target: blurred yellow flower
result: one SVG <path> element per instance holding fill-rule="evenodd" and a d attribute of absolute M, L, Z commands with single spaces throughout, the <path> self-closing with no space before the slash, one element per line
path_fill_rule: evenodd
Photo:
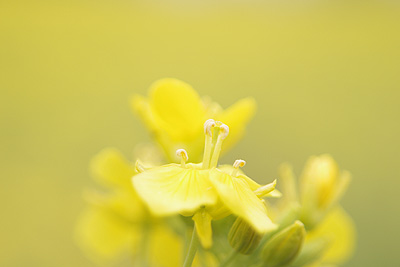
<path fill-rule="evenodd" d="M 134 258 L 136 262 L 149 261 L 152 266 L 178 266 L 181 261 L 182 241 L 163 221 L 152 216 L 135 192 L 131 184 L 131 179 L 136 173 L 134 165 L 129 162 L 115 149 L 105 149 L 92 160 L 91 169 L 97 181 L 105 186 L 110 190 L 106 194 L 98 192 L 87 194 L 89 205 L 78 221 L 76 232 L 77 241 L 80 246 L 92 260 L 99 263 L 120 261 L 127 257 Z"/>
<path fill-rule="evenodd" d="M 185 149 L 191 156 L 195 162 L 201 160 L 201 156 L 203 145 L 202 127 L 205 120 L 211 118 L 216 120 L 223 121 L 230 126 L 232 133 L 225 141 L 225 150 L 229 149 L 242 137 L 247 123 L 253 116 L 256 106 L 255 102 L 253 98 L 246 98 L 239 101 L 234 104 L 224 111 L 218 104 L 211 101 L 207 98 L 202 99 L 190 85 L 182 81 L 170 78 L 167 78 L 156 81 L 151 85 L 148 98 L 139 95 L 135 95 L 132 100 L 132 105 L 133 109 L 141 118 L 154 137 L 163 149 L 169 161 L 175 161 L 175 151 L 180 148 Z"/>
<path fill-rule="evenodd" d="M 328 214 L 322 222 L 313 230 L 307 233 L 306 242 L 307 243 L 323 238 L 328 240 L 328 244 L 327 249 L 323 252 L 322 257 L 316 265 L 317 266 L 321 266 L 329 264 L 341 264 L 348 260 L 353 253 L 355 248 L 356 230 L 354 223 L 350 216 L 339 206 L 338 206 Z"/>
<path fill-rule="evenodd" d="M 300 254 L 293 264 L 294 267 L 307 266 L 313 267 L 322 266 L 333 266 L 344 262 L 354 253 L 356 229 L 353 221 L 338 203 L 348 186 L 350 181 L 350 176 L 349 172 L 345 171 L 340 172 L 337 164 L 331 156 L 325 155 L 311 157 L 308 161 L 300 179 L 300 199 L 299 201 L 295 177 L 290 165 L 283 163 L 280 169 L 280 173 L 284 196 L 280 210 L 284 214 L 290 212 L 290 207 L 298 207 L 300 211 L 296 208 L 295 215 L 298 214 L 305 225 L 307 229 L 306 241 Z"/>
<path fill-rule="evenodd" d="M 302 204 L 301 215 L 301 219 L 306 226 L 307 229 L 311 229 L 323 219 L 329 211 L 337 205 L 340 199 L 347 189 L 351 179 L 351 176 L 349 172 L 345 171 L 340 172 L 336 162 L 334 160 L 330 155 L 325 154 L 320 156 L 314 156 L 309 159 L 306 165 L 300 180 L 301 206 Z"/>
<path fill-rule="evenodd" d="M 229 214 L 234 214 L 246 221 L 255 228 L 258 232 L 263 233 L 274 230 L 276 226 L 268 217 L 264 203 L 260 198 L 274 191 L 275 183 L 266 187 L 262 187 L 240 172 L 238 168 L 244 166 L 244 161 L 238 159 L 229 173 L 217 168 L 223 140 L 228 136 L 229 128 L 224 124 L 210 119 L 204 124 L 205 138 L 204 154 L 202 163 L 197 164 L 187 163 L 188 157 L 186 150 L 180 149 L 176 152 L 181 158 L 181 164 L 170 164 L 146 170 L 133 178 L 133 183 L 139 195 L 147 204 L 154 215 L 162 216 L 174 214 L 180 214 L 193 217 L 198 236 L 204 248 L 210 248 L 212 243 L 211 219 L 219 219 Z"/>

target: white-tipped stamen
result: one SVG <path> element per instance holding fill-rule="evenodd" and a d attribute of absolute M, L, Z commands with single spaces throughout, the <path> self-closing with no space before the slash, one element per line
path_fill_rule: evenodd
<path fill-rule="evenodd" d="M 228 136 L 229 132 L 229 127 L 225 124 L 222 123 L 220 127 L 220 133 L 222 140 L 226 138 Z"/>
<path fill-rule="evenodd" d="M 204 124 L 204 131 L 206 135 L 212 136 L 212 131 L 213 127 L 217 126 L 216 125 L 216 122 L 212 119 L 208 119 Z"/>
<path fill-rule="evenodd" d="M 135 168 L 138 173 L 141 173 L 145 171 L 145 168 L 140 160 L 137 160 L 135 164 Z"/>
<path fill-rule="evenodd" d="M 208 119 L 204 124 L 205 140 L 205 144 L 203 158 L 203 164 L 202 168 L 206 170 L 209 166 L 211 156 L 212 152 L 212 139 L 214 127 L 216 126 L 216 122 L 212 119 Z"/>
<path fill-rule="evenodd" d="M 244 167 L 246 165 L 246 161 L 242 160 L 236 160 L 233 165 L 234 169 L 232 172 L 231 176 L 236 177 L 238 171 L 240 167 Z"/>
<path fill-rule="evenodd" d="M 180 158 L 181 158 L 181 166 L 184 167 L 185 167 L 185 164 L 188 160 L 188 155 L 185 149 L 179 149 L 176 151 L 176 155 Z"/>
<path fill-rule="evenodd" d="M 246 161 L 242 160 L 236 160 L 233 165 L 234 168 L 238 169 L 240 167 L 244 167 L 246 165 Z"/>
<path fill-rule="evenodd" d="M 210 167 L 212 168 L 217 166 L 219 157 L 221 150 L 223 141 L 227 136 L 229 133 L 229 127 L 226 125 L 220 122 L 217 122 L 217 124 L 220 129 L 219 134 L 217 138 L 217 140 L 215 144 L 214 149 L 210 163 Z"/>

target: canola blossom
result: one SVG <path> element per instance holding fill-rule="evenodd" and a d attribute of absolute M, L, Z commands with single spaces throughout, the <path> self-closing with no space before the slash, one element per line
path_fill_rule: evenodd
<path fill-rule="evenodd" d="M 180 80 L 168 78 L 156 81 L 150 88 L 148 97 L 135 95 L 132 101 L 132 107 L 142 120 L 161 150 L 142 145 L 136 150 L 138 154 L 132 161 L 127 159 L 116 149 L 105 149 L 95 156 L 90 165 L 94 177 L 103 189 L 86 191 L 87 207 L 77 221 L 75 236 L 78 244 L 84 253 L 94 262 L 102 266 L 141 266 L 170 267 L 177 266 L 190 267 L 212 266 L 231 267 L 248 266 L 263 267 L 319 267 L 343 264 L 350 258 L 355 248 L 356 228 L 351 218 L 339 203 L 350 183 L 350 172 L 340 170 L 335 160 L 328 154 L 311 157 L 298 180 L 290 164 L 283 164 L 279 170 L 279 178 L 263 185 L 248 177 L 243 171 L 246 161 L 238 159 L 232 165 L 219 163 L 221 156 L 242 138 L 246 127 L 254 113 L 256 105 L 253 98 L 244 98 L 225 110 L 218 104 L 205 97 L 201 98 L 191 86 Z"/>
<path fill-rule="evenodd" d="M 229 130 L 227 125 L 210 119 L 204 123 L 205 143 L 203 162 L 196 164 L 187 163 L 188 155 L 185 150 L 180 149 L 176 152 L 181 159 L 181 164 L 170 164 L 146 170 L 133 178 L 133 183 L 140 197 L 146 202 L 153 213 L 159 216 L 175 214 L 181 214 L 187 216 L 192 216 L 202 244 L 206 249 L 212 245 L 211 234 L 211 219 L 218 219 L 233 214 L 245 220 L 261 233 L 275 230 L 277 226 L 271 221 L 267 214 L 266 208 L 261 198 L 274 190 L 275 184 L 271 184 L 263 187 L 259 185 L 244 174 L 238 174 L 238 169 L 246 163 L 242 160 L 236 160 L 229 172 L 226 168 L 221 170 L 217 167 L 223 141 L 228 136 Z"/>
<path fill-rule="evenodd" d="M 184 149 L 190 154 L 192 159 L 200 162 L 203 148 L 203 124 L 208 119 L 213 119 L 217 121 L 222 121 L 228 125 L 231 130 L 231 133 L 224 143 L 224 150 L 226 151 L 238 142 L 245 132 L 245 127 L 253 116 L 256 108 L 256 104 L 254 99 L 250 97 L 245 98 L 238 101 L 226 109 L 223 109 L 219 104 L 212 101 L 206 97 L 201 98 L 195 90 L 188 84 L 176 79 L 168 78 L 155 81 L 150 87 L 148 98 L 138 95 L 134 95 L 131 102 L 132 109 L 137 113 L 151 133 L 156 142 L 161 146 L 168 161 L 175 161 L 175 151 L 178 149 Z"/>

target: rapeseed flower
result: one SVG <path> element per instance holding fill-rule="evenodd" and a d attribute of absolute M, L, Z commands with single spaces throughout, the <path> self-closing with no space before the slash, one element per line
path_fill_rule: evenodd
<path fill-rule="evenodd" d="M 210 118 L 219 121 L 223 121 L 229 125 L 232 133 L 225 141 L 224 146 L 226 151 L 238 142 L 245 132 L 245 127 L 248 122 L 253 116 L 255 111 L 256 105 L 253 98 L 245 98 L 237 102 L 225 110 L 218 104 L 205 97 L 201 98 L 193 88 L 188 84 L 182 81 L 170 78 L 155 81 L 150 87 L 149 92 L 149 97 L 144 97 L 139 95 L 135 95 L 132 100 L 132 109 L 138 114 L 153 136 L 163 149 L 168 161 L 175 161 L 175 151 L 181 148 L 186 150 L 194 161 L 200 161 L 203 147 L 203 135 L 202 131 L 204 121 Z"/>
<path fill-rule="evenodd" d="M 346 171 L 340 172 L 336 162 L 330 155 L 325 154 L 320 156 L 314 156 L 309 159 L 303 172 L 299 180 L 300 184 L 300 190 L 297 189 L 297 183 L 291 166 L 287 164 L 282 165 L 280 171 L 280 176 L 283 187 L 283 197 L 279 209 L 281 213 L 281 218 L 288 218 L 292 219 L 299 218 L 305 224 L 307 231 L 304 247 L 299 256 L 293 263 L 294 267 L 309 266 L 313 267 L 344 263 L 352 254 L 355 247 L 355 241 L 356 229 L 354 223 L 351 218 L 339 204 L 340 199 L 349 185 L 350 179 L 350 173 Z M 288 216 L 289 212 L 293 213 Z"/>
<path fill-rule="evenodd" d="M 152 213 L 159 216 L 178 214 L 186 216 L 193 216 L 198 236 L 203 247 L 208 248 L 212 245 L 211 219 L 222 219 L 230 214 L 234 214 L 249 223 L 257 232 L 264 233 L 276 229 L 276 225 L 269 219 L 264 203 L 260 198 L 272 192 L 275 187 L 274 183 L 265 187 L 261 186 L 239 171 L 239 167 L 244 166 L 245 161 L 237 160 L 231 169 L 225 167 L 221 169 L 217 167 L 223 141 L 228 136 L 229 128 L 224 124 L 210 119 L 204 124 L 205 142 L 203 161 L 197 164 L 187 163 L 188 155 L 185 150 L 181 149 L 176 152 L 181 159 L 181 164 L 169 164 L 159 167 L 151 168 L 133 177 L 133 183 L 139 195 L 148 206 Z"/>
<path fill-rule="evenodd" d="M 148 260 L 152 266 L 177 266 L 180 262 L 183 243 L 179 236 L 173 231 L 168 226 L 164 221 L 151 215 L 131 185 L 131 177 L 137 173 L 135 166 L 128 161 L 115 149 L 105 149 L 92 160 L 91 169 L 97 181 L 107 188 L 108 193 L 90 192 L 86 197 L 89 203 L 88 207 L 78 221 L 76 234 L 77 242 L 90 258 L 99 263 L 122 261 L 127 258 L 133 258 L 139 265 Z"/>
<path fill-rule="evenodd" d="M 340 171 L 332 157 L 328 155 L 311 157 L 298 182 L 289 164 L 283 165 L 280 172 L 283 196 L 276 204 L 264 201 L 264 197 L 281 197 L 281 193 L 275 189 L 276 181 L 262 186 L 247 176 L 241 169 L 247 162 L 238 159 L 231 165 L 219 165 L 220 155 L 236 143 L 243 134 L 247 123 L 253 115 L 256 105 L 252 98 L 244 98 L 225 110 L 216 103 L 199 96 L 190 85 L 175 79 L 163 79 L 154 83 L 150 89 L 149 97 L 135 96 L 132 102 L 133 109 L 138 113 L 164 152 L 166 158 L 162 159 L 160 151 L 148 146 L 141 146 L 138 150 L 141 161 L 137 160 L 135 165 L 127 160 L 116 149 L 105 149 L 92 160 L 91 169 L 98 183 L 104 186 L 106 192 L 90 191 L 85 195 L 89 205 L 78 221 L 76 235 L 79 245 L 95 262 L 113 264 L 129 257 L 135 266 L 179 266 L 183 261 L 183 267 L 218 266 L 267 266 L 318 267 L 339 264 L 347 260 L 353 252 L 355 244 L 355 226 L 348 214 L 340 207 L 339 201 L 346 190 L 350 180 L 350 174 L 346 171 Z M 181 163 L 161 164 L 166 161 L 174 163 L 176 154 Z"/>
<path fill-rule="evenodd" d="M 302 207 L 301 212 L 301 218 L 308 229 L 311 229 L 316 225 L 336 206 L 347 189 L 351 179 L 351 174 L 347 171 L 339 171 L 338 165 L 330 155 L 325 154 L 320 156 L 314 156 L 309 159 L 300 178 L 300 185 L 301 203 Z"/>

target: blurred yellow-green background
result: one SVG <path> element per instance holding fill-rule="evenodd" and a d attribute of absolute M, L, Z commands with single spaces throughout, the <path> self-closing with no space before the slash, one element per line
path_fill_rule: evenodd
<path fill-rule="evenodd" d="M 133 93 L 146 94 L 147 88 L 154 80 L 165 77 L 179 78 L 193 85 L 201 95 L 209 95 L 225 107 L 244 96 L 254 96 L 258 103 L 258 111 L 247 132 L 245 139 L 223 159 L 228 163 L 239 157 L 247 160 L 246 172 L 259 181 L 270 181 L 276 177 L 279 164 L 285 161 L 291 162 L 299 174 L 307 158 L 312 154 L 331 153 L 342 168 L 352 171 L 354 181 L 342 202 L 357 224 L 358 242 L 356 253 L 346 266 L 398 266 L 399 223 L 400 109 L 400 4 L 395 1 L 320 1 L 316 0 L 288 1 L 191 1 L 175 0 L 143 1 L 125 0 L 35 1 L 1 0 L 0 5 L 0 209 L 0 266 L 94 266 L 75 245 L 73 234 L 75 222 L 84 207 L 81 191 L 93 185 L 88 170 L 90 158 L 104 147 L 113 146 L 130 156 L 136 143 L 151 140 L 138 118 L 131 114 L 129 99 Z"/>

